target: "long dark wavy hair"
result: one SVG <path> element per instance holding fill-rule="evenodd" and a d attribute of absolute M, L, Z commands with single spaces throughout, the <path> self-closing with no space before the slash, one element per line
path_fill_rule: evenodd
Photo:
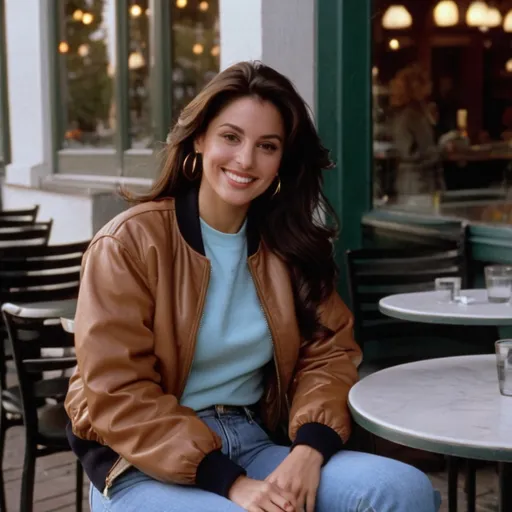
<path fill-rule="evenodd" d="M 178 196 L 187 192 L 194 185 L 183 171 L 185 158 L 194 151 L 194 141 L 207 130 L 209 124 L 223 108 L 236 99 L 251 96 L 270 102 L 278 109 L 284 122 L 286 136 L 279 174 L 281 185 L 280 192 L 273 197 L 274 185 L 251 203 L 249 215 L 256 224 L 262 239 L 268 248 L 282 258 L 289 267 L 292 279 L 296 312 L 303 342 L 324 338 L 332 333 L 318 319 L 318 308 L 335 289 L 338 271 L 333 255 L 333 239 L 336 234 L 337 222 L 335 214 L 322 190 L 322 170 L 333 168 L 328 151 L 322 146 L 307 106 L 288 79 L 277 71 L 259 62 L 240 62 L 219 73 L 205 87 L 183 110 L 168 137 L 163 154 L 161 173 L 147 194 L 135 196 L 124 190 L 123 196 L 130 201 L 137 203 Z M 199 158 L 199 168 L 194 174 L 200 177 L 202 170 Z M 322 221 L 323 214 L 329 219 L 329 223 Z M 193 158 L 188 158 L 187 169 Z"/>

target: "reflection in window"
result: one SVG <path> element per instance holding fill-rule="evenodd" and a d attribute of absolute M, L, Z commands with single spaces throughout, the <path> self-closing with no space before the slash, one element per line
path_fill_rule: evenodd
<path fill-rule="evenodd" d="M 129 90 L 130 134 L 132 148 L 150 148 L 152 138 L 150 112 L 150 83 L 149 64 L 150 60 L 149 33 L 149 18 L 150 14 L 148 0 L 132 0 L 129 4 L 129 55 L 128 59 L 129 79 Z"/>
<path fill-rule="evenodd" d="M 404 0 L 400 2 L 373 0 L 373 63 L 372 70 L 374 154 L 374 202 L 378 205 L 439 212 L 473 219 L 512 222 L 511 208 L 506 206 L 512 196 L 512 64 L 510 50 L 512 43 L 512 1 L 488 2 L 421 0 Z"/>
<path fill-rule="evenodd" d="M 172 116 L 175 121 L 180 112 L 213 76 L 219 71 L 220 55 L 219 14 L 219 5 L 218 0 L 172 0 L 171 16 L 172 38 L 171 46 L 172 50 Z"/>
<path fill-rule="evenodd" d="M 114 0 L 64 0 L 63 7 L 62 34 L 58 49 L 61 56 L 65 109 L 65 128 L 63 148 L 102 147 L 114 147 L 115 119 L 113 86 L 114 52 Z"/>

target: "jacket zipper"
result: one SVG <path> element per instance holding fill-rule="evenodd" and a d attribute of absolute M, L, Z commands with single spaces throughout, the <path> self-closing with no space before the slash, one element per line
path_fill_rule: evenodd
<path fill-rule="evenodd" d="M 128 463 L 123 457 L 119 457 L 111 468 L 105 480 L 105 487 L 103 491 L 103 496 L 108 499 L 108 490 L 112 487 L 114 480 L 130 468 L 133 464 Z M 196 332 L 192 339 L 192 350 L 191 348 L 192 357 L 190 361 L 186 377 L 180 391 L 179 396 L 183 395 L 184 387 L 191 373 L 193 357 L 195 350 L 197 335 L 203 322 L 205 301 L 209 283 L 211 274 L 211 267 L 208 262 L 207 271 L 207 281 L 205 291 L 202 296 L 201 315 Z"/>
<path fill-rule="evenodd" d="M 177 397 L 178 401 L 180 399 L 183 393 L 185 388 L 192 369 L 192 365 L 194 357 L 196 346 L 197 341 L 197 337 L 203 322 L 204 316 L 204 308 L 211 275 L 211 266 L 209 262 L 207 264 L 207 278 L 206 283 L 205 290 L 201 298 L 201 314 L 197 329 L 196 330 L 192 339 L 192 345 L 191 352 L 192 356 L 189 362 L 188 367 L 187 374 Z"/>
<path fill-rule="evenodd" d="M 268 329 L 271 335 L 271 339 L 274 351 L 274 363 L 276 374 L 277 379 L 278 405 L 278 415 L 277 413 L 278 424 L 281 413 L 281 403 L 282 395 L 281 382 L 279 370 L 278 359 L 275 340 L 270 327 L 269 317 L 265 308 L 263 298 L 260 289 L 258 280 L 254 273 L 253 273 L 251 265 L 249 263 L 249 269 L 253 279 L 259 300 L 261 309 Z M 289 409 L 288 402 L 288 398 L 286 397 L 287 406 Z"/>

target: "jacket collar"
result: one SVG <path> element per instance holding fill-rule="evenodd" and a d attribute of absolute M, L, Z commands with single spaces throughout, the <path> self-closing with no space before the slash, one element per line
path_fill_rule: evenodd
<path fill-rule="evenodd" d="M 199 186 L 192 186 L 189 190 L 177 196 L 175 200 L 176 210 L 176 216 L 179 229 L 186 242 L 197 252 L 205 256 L 205 250 L 201 232 L 198 199 Z M 256 253 L 258 249 L 260 241 L 260 236 L 257 228 L 256 223 L 250 214 L 247 220 L 248 256 L 249 257 Z"/>

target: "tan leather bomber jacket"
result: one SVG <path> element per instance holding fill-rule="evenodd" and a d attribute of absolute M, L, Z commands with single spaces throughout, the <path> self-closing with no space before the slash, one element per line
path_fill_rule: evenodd
<path fill-rule="evenodd" d="M 132 465 L 161 481 L 194 485 L 198 468 L 205 456 L 221 448 L 221 440 L 192 410 L 178 404 L 192 364 L 194 348 L 209 281 L 210 262 L 200 251 L 201 242 L 194 233 L 185 240 L 186 222 L 180 222 L 174 198 L 137 205 L 116 217 L 95 236 L 83 259 L 81 284 L 75 323 L 75 339 L 78 367 L 71 379 L 65 404 L 74 437 L 109 446 L 119 457 L 106 476 L 105 485 L 107 490 L 115 477 Z M 297 323 L 289 273 L 282 260 L 258 242 L 248 263 L 273 339 L 275 358 L 266 377 L 264 394 L 260 404 L 263 421 L 269 430 L 274 430 L 279 422 L 289 420 L 289 437 L 293 442 L 300 427 L 308 423 L 318 423 L 330 427 L 345 441 L 349 438 L 351 421 L 347 404 L 348 391 L 357 379 L 357 367 L 361 360 L 361 352 L 352 335 L 352 315 L 337 294 L 333 295 L 321 309 L 321 320 L 336 333 L 328 342 L 302 342 Z"/>

